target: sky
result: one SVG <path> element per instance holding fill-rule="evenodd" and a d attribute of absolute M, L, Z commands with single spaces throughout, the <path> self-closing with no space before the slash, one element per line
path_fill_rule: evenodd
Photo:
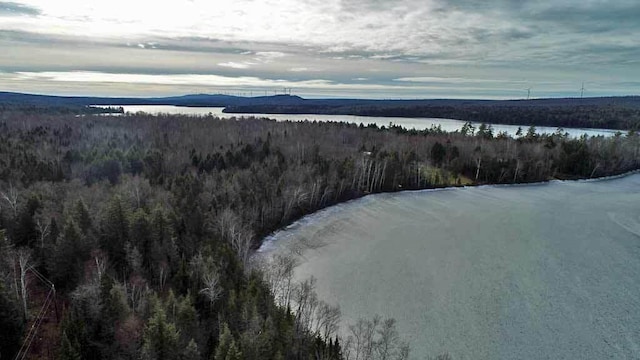
<path fill-rule="evenodd" d="M 640 0 L 546 0 L 537 1 L 507 0 L 167 0 L 157 1 L 119 0 L 19 0 L 8 2 L 0 0 L 0 90 L 60 95 L 125 96 L 163 96 L 196 93 L 222 93 L 251 96 L 281 94 L 287 87 L 293 94 L 311 98 L 323 97 L 392 99 L 403 98 L 447 98 L 514 99 L 548 97 L 579 97 L 584 83 L 584 96 L 640 95 Z"/>

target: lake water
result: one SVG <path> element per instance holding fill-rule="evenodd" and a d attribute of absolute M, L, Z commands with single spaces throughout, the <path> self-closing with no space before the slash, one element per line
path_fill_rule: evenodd
<path fill-rule="evenodd" d="M 387 126 L 391 123 L 410 129 L 414 128 L 420 130 L 440 125 L 443 130 L 448 131 L 458 130 L 464 125 L 464 121 L 448 119 L 430 118 L 409 118 L 387 117 L 369 117 L 345 115 L 321 115 L 307 114 L 303 115 L 289 114 L 228 114 L 221 111 L 225 108 L 219 107 L 183 107 L 159 105 L 143 105 L 139 106 L 122 106 L 126 112 L 136 113 L 140 111 L 155 114 L 162 114 L 211 115 L 224 118 L 249 116 L 266 117 L 280 121 L 290 120 L 297 121 L 310 120 L 353 123 L 358 124 L 375 124 L 379 126 Z M 604 129 L 588 129 L 567 128 L 563 129 L 573 137 L 578 137 L 584 134 L 591 136 L 613 136 L 617 131 Z M 509 125 L 493 124 L 494 134 L 503 131 L 514 137 L 519 126 Z M 536 127 L 538 133 L 555 133 L 558 128 L 546 127 Z M 528 126 L 523 125 L 522 129 L 526 133 Z M 481 124 L 473 123 L 476 128 Z M 111 106 L 120 107 L 115 105 Z"/>
<path fill-rule="evenodd" d="M 515 186 L 487 186 L 373 195 L 324 210 L 305 218 L 268 239 L 256 256 L 267 256 L 306 244 L 294 276 L 299 280 L 315 275 L 319 297 L 327 302 L 340 304 L 346 322 L 378 314 L 397 319 L 400 332 L 411 341 L 413 360 L 448 352 L 456 359 L 640 359 L 640 174 L 610 180 L 563 182 Z"/>

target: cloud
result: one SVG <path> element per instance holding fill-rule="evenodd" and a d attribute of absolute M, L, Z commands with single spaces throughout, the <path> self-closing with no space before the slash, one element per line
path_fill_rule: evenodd
<path fill-rule="evenodd" d="M 260 51 L 256 52 L 248 51 L 244 51 L 239 54 L 245 56 L 251 56 L 251 60 L 237 61 L 230 61 L 226 62 L 218 63 L 219 66 L 231 68 L 236 69 L 247 69 L 255 66 L 261 64 L 269 64 L 278 59 L 287 56 L 285 53 L 277 51 Z"/>
<path fill-rule="evenodd" d="M 113 73 L 75 71 L 73 72 L 17 72 L 14 79 L 21 80 L 36 80 L 60 82 L 99 83 L 130 83 L 172 85 L 197 85 L 227 87 L 281 87 L 312 88 L 363 88 L 362 85 L 354 85 L 337 83 L 323 79 L 317 79 L 298 81 L 294 81 L 282 79 L 266 79 L 246 76 L 234 77 L 209 74 L 208 75 L 194 74 L 135 74 Z"/>
<path fill-rule="evenodd" d="M 467 78 L 448 77 L 426 76 L 420 77 L 405 77 L 393 79 L 393 81 L 403 82 L 420 83 L 431 83 L 454 84 L 461 84 L 484 83 L 525 83 L 524 81 L 508 80 L 489 79 Z"/>
<path fill-rule="evenodd" d="M 287 56 L 287 54 L 283 52 L 275 51 L 260 51 L 255 53 L 256 57 L 260 59 L 263 59 L 263 61 L 270 61 Z"/>
<path fill-rule="evenodd" d="M 0 68 L 16 72 L 83 72 L 161 75 L 179 74 L 210 75 L 291 81 L 313 81 L 321 78 L 335 85 L 367 80 L 367 84 L 400 94 L 419 93 L 426 87 L 437 86 L 449 94 L 454 87 L 475 95 L 484 88 L 491 97 L 498 91 L 520 91 L 524 84 L 538 88 L 547 87 L 550 94 L 559 91 L 556 83 L 566 84 L 565 89 L 572 89 L 584 80 L 599 84 L 619 84 L 615 91 L 637 94 L 637 88 L 625 84 L 640 80 L 640 49 L 637 45 L 637 35 L 640 31 L 640 3 L 636 0 L 599 1 L 565 0 L 518 1 L 510 0 L 481 1 L 471 0 L 334 0 L 312 1 L 284 0 L 177 0 L 156 3 L 150 8 L 147 3 L 127 0 L 65 0 L 15 0 L 18 2 L 0 2 Z M 353 91 L 333 85 L 334 91 Z M 10 7 L 11 13 L 31 16 L 6 16 Z M 603 85 L 602 91 L 613 90 Z M 115 86 L 125 87 L 118 81 Z"/>
<path fill-rule="evenodd" d="M 618 31 L 630 27 L 638 29 L 638 19 L 640 15 L 640 3 L 634 0 L 619 0 L 614 3 L 599 1 L 593 1 L 581 2 L 573 1 L 559 2 L 551 6 L 541 7 L 532 11 L 530 15 L 526 17 L 534 21 L 539 21 L 545 23 L 552 23 L 558 26 L 577 31 L 598 33 L 603 31 Z"/>
<path fill-rule="evenodd" d="M 41 14 L 41 12 L 38 8 L 18 3 L 12 2 L 4 2 L 0 1 L 0 17 L 5 16 L 36 16 Z"/>
<path fill-rule="evenodd" d="M 228 62 L 218 63 L 219 66 L 232 68 L 237 69 L 246 69 L 255 64 L 247 62 L 233 62 L 232 61 Z"/>
<path fill-rule="evenodd" d="M 313 79 L 300 81 L 259 77 L 188 74 L 147 74 L 84 72 L 24 72 L 14 73 L 0 72 L 0 81 L 3 85 L 3 90 L 10 91 L 20 90 L 25 92 L 70 95 L 131 96 L 139 95 L 152 96 L 164 96 L 191 93 L 210 93 L 234 91 L 272 92 L 274 89 L 293 88 L 296 94 L 308 97 L 341 97 L 394 98 L 521 98 L 527 94 L 524 88 L 511 88 L 507 86 L 491 84 L 478 84 L 471 86 L 456 86 L 444 87 L 440 85 L 426 84 L 388 85 L 377 83 L 360 84 L 351 82 L 341 82 L 324 79 Z M 555 96 L 568 93 L 579 95 L 579 85 L 558 83 L 544 90 L 534 87 L 532 92 L 536 97 Z M 590 96 L 608 94 L 620 95 L 625 93 L 618 91 L 620 83 L 606 82 L 599 83 L 589 82 L 585 84 Z M 638 82 L 629 82 L 635 86 Z"/>

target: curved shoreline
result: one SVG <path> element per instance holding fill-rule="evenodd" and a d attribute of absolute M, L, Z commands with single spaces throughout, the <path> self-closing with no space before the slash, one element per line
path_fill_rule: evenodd
<path fill-rule="evenodd" d="M 617 347 L 616 354 L 623 355 L 634 351 L 625 340 L 625 334 L 634 334 L 639 323 L 625 315 L 637 308 L 637 277 L 640 267 L 636 253 L 637 238 L 628 232 L 638 232 L 640 221 L 637 217 L 640 176 L 636 171 L 617 176 L 583 181 L 554 181 L 521 188 L 491 185 L 467 191 L 441 192 L 452 188 L 425 190 L 434 194 L 410 192 L 368 198 L 360 202 L 352 202 L 303 219 L 281 233 L 274 234 L 274 242 L 265 244 L 263 257 L 291 253 L 299 262 L 294 279 L 298 282 L 313 276 L 317 279 L 318 295 L 323 301 L 340 304 L 346 324 L 376 313 L 395 318 L 403 335 L 410 339 L 415 360 L 446 351 L 456 358 L 474 353 L 481 359 L 536 358 L 533 348 L 540 347 L 546 357 L 557 351 L 558 357 L 596 359 Z M 600 340 L 609 340 L 609 345 L 594 345 Z M 566 344 L 580 344 L 579 350 Z"/>
<path fill-rule="evenodd" d="M 264 247 L 272 243 L 278 233 L 295 228 L 309 222 L 311 217 L 331 212 L 334 212 L 343 206 L 356 201 L 361 201 L 373 196 L 385 194 L 412 193 L 428 192 L 445 191 L 455 189 L 465 189 L 495 187 L 513 187 L 540 186 L 555 183 L 562 183 L 573 182 L 577 183 L 609 181 L 622 178 L 640 173 L 640 169 L 636 169 L 619 174 L 592 178 L 582 178 L 566 180 L 556 179 L 534 182 L 524 182 L 508 184 L 481 184 L 471 185 L 449 186 L 418 189 L 411 189 L 388 192 L 379 192 L 367 194 L 351 199 L 333 204 L 306 214 L 280 227 L 261 238 L 260 245 L 253 252 L 252 256 L 269 250 Z"/>

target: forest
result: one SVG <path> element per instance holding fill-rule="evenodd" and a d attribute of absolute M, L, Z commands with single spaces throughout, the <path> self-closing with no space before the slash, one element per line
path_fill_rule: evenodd
<path fill-rule="evenodd" d="M 597 128 L 623 130 L 640 130 L 640 96 L 568 98 L 544 98 L 513 100 L 433 99 L 392 100 L 356 99 L 309 99 L 289 94 L 249 97 L 214 94 L 201 94 L 156 98 L 112 98 L 90 97 L 67 97 L 0 92 L 0 110 L 20 108 L 36 114 L 42 107 L 45 111 L 94 113 L 101 112 L 123 112 L 121 108 L 100 108 L 92 105 L 112 106 L 121 105 L 168 105 L 188 107 L 224 107 L 225 113 L 280 114 L 319 114 L 388 117 L 435 118 L 453 119 L 478 123 L 487 123 L 517 125 L 523 124 L 550 127 Z"/>
<path fill-rule="evenodd" d="M 479 123 L 488 123 L 518 125 L 523 124 L 552 127 L 595 128 L 616 129 L 620 130 L 640 128 L 640 108 L 637 102 L 626 103 L 621 101 L 601 102 L 590 102 L 586 100 L 582 103 L 577 99 L 567 99 L 564 104 L 560 100 L 553 102 L 542 99 L 539 100 L 505 101 L 466 101 L 442 100 L 403 102 L 383 101 L 360 104 L 331 104 L 317 103 L 275 105 L 269 104 L 239 105 L 228 106 L 224 111 L 228 113 L 320 114 L 370 116 L 383 117 L 413 117 L 454 119 Z"/>
<path fill-rule="evenodd" d="M 620 174 L 640 168 L 640 137 L 635 130 L 609 137 L 570 138 L 560 128 L 555 134 L 539 135 L 533 125 L 514 136 L 495 132 L 490 125 L 465 124 L 459 131 L 447 133 L 435 127 L 421 132 L 392 125 L 384 127 L 325 122 L 278 122 L 264 118 L 129 114 L 122 116 L 81 116 L 63 111 L 24 111 L 13 109 L 0 112 L 0 340 L 0 358 L 63 359 L 385 359 L 408 359 L 411 347 L 399 336 L 394 319 L 362 319 L 340 331 L 340 305 L 324 303 L 314 292 L 314 278 L 297 284 L 291 279 L 295 260 L 282 256 L 267 264 L 253 261 L 252 254 L 265 236 L 307 214 L 332 205 L 373 193 L 452 186 L 519 183 L 598 177 Z"/>

